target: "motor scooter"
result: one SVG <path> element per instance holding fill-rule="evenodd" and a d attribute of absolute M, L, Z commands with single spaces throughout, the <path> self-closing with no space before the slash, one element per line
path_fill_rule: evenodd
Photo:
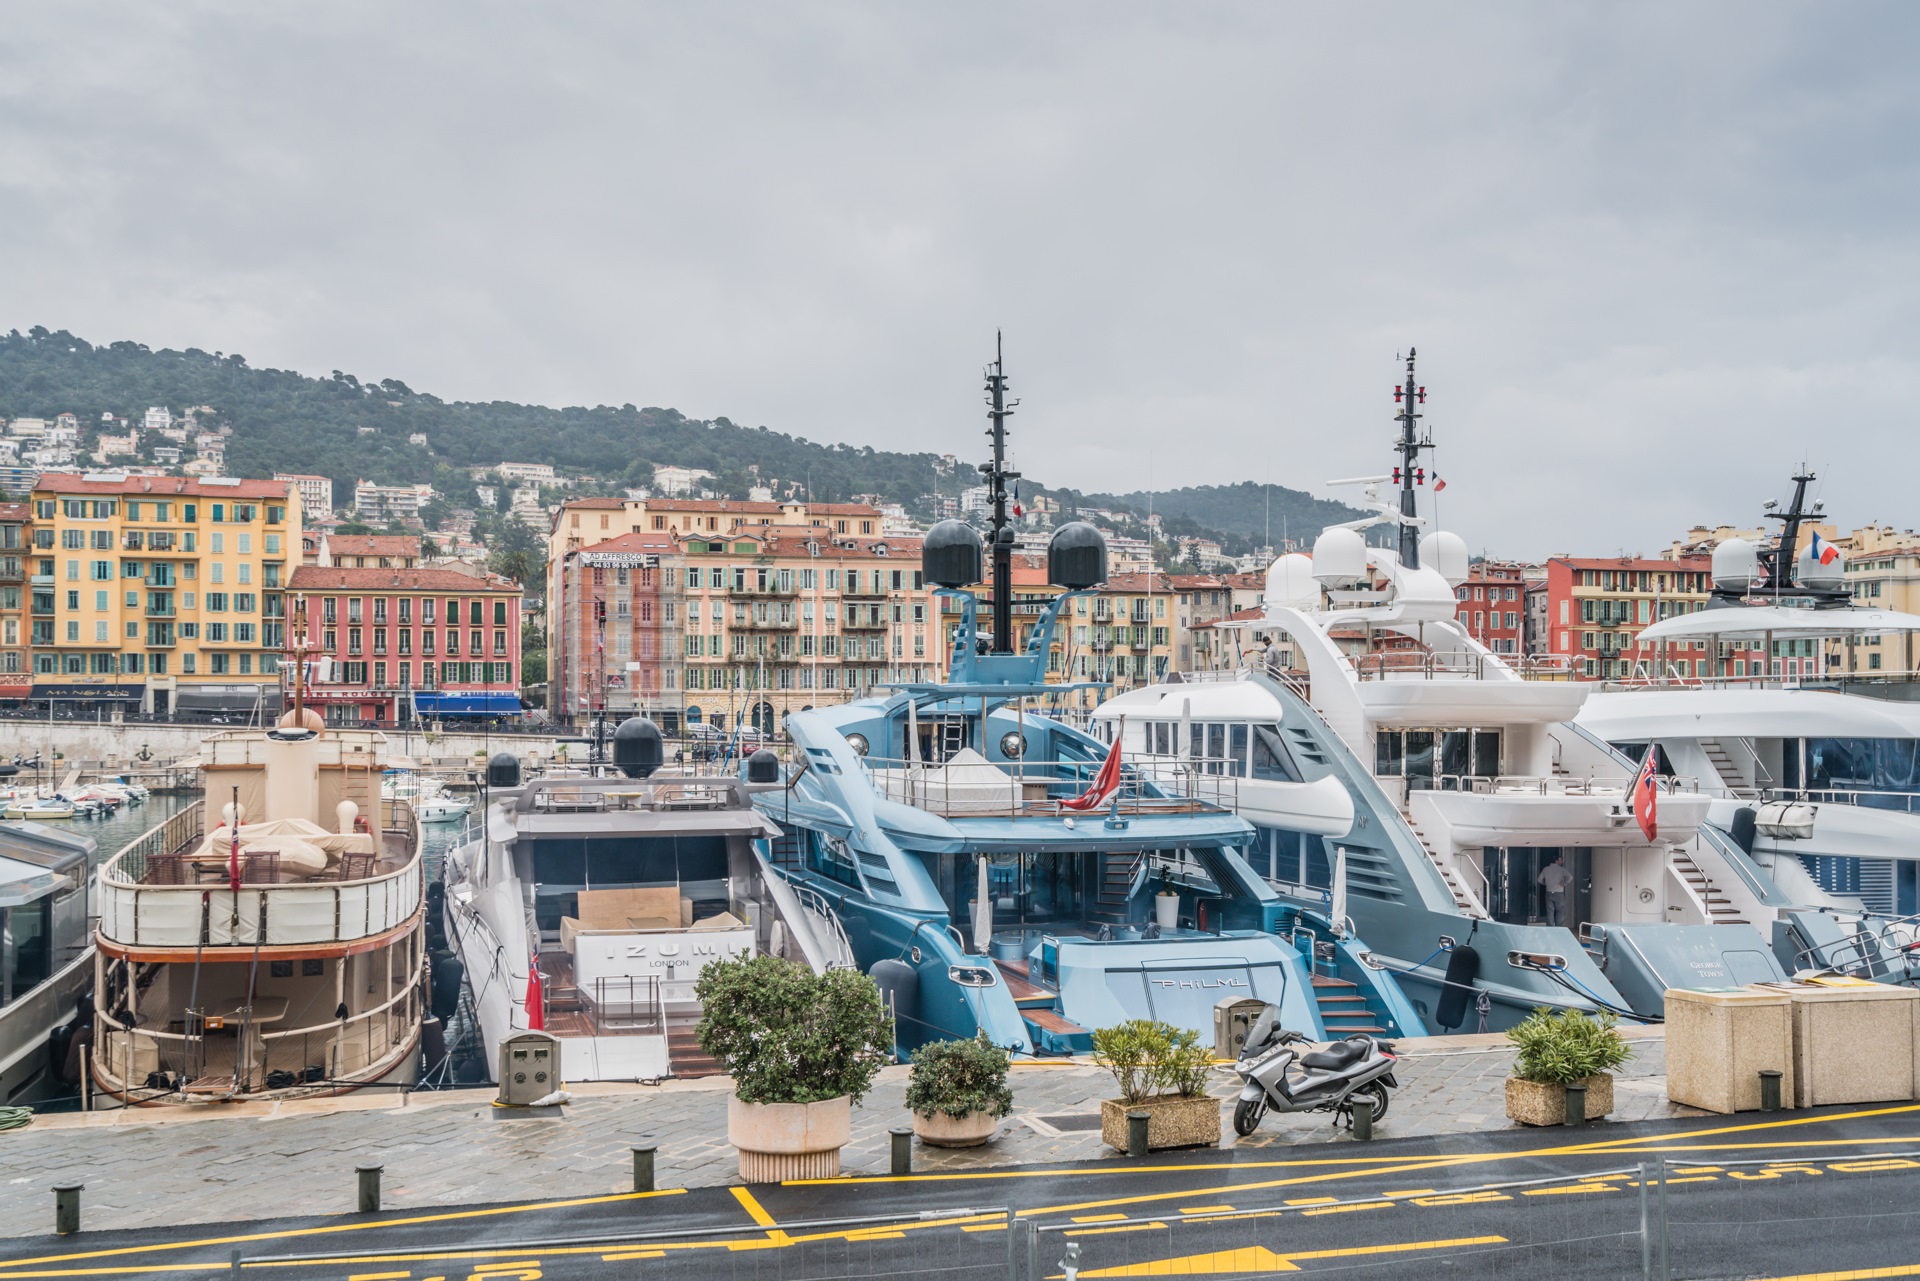
<path fill-rule="evenodd" d="M 1393 1070 L 1397 1060 L 1390 1043 L 1357 1033 L 1314 1050 L 1308 1037 L 1279 1027 L 1277 1006 L 1268 1005 L 1252 1026 L 1234 1069 L 1244 1082 L 1234 1112 L 1234 1129 L 1242 1138 L 1253 1133 L 1268 1110 L 1289 1113 L 1332 1111 L 1336 1126 L 1344 1116 L 1350 1126 L 1355 1097 L 1370 1099 L 1374 1121 L 1385 1117 L 1392 1089 L 1398 1089 Z"/>

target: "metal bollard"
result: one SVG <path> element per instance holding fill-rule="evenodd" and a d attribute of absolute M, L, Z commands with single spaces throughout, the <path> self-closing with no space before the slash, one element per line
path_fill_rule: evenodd
<path fill-rule="evenodd" d="M 1781 1106 L 1781 1092 L 1783 1073 L 1779 1070 L 1761 1070 L 1759 1074 L 1760 1080 L 1760 1107 L 1763 1112 L 1771 1112 L 1779 1110 Z"/>
<path fill-rule="evenodd" d="M 1068 1241 L 1065 1245 L 1065 1257 L 1059 1262 L 1064 1274 L 1064 1281 L 1077 1281 L 1080 1258 L 1080 1244 L 1076 1241 Z"/>
<path fill-rule="evenodd" d="M 358 1178 L 358 1213 L 378 1213 L 381 1208 L 381 1177 L 384 1167 L 379 1164 L 361 1164 L 356 1167 Z"/>
<path fill-rule="evenodd" d="M 890 1128 L 891 1144 L 891 1174 L 896 1177 L 910 1175 L 912 1171 L 912 1150 L 913 1130 L 911 1126 L 896 1126 Z"/>
<path fill-rule="evenodd" d="M 649 1193 L 655 1191 L 655 1156 L 658 1145 L 648 1144 L 632 1146 L 632 1164 L 633 1192 L 638 1193 Z"/>
<path fill-rule="evenodd" d="M 1144 1111 L 1131 1111 L 1127 1113 L 1128 1133 L 1128 1155 L 1135 1158 L 1146 1157 L 1149 1149 L 1149 1129 L 1151 1114 Z"/>
<path fill-rule="evenodd" d="M 1586 1103 L 1587 1087 L 1583 1085 L 1566 1085 L 1565 1090 L 1565 1124 L 1572 1126 L 1584 1125 L 1586 1120 Z"/>
<path fill-rule="evenodd" d="M 52 1186 L 56 1199 L 56 1220 L 55 1233 L 61 1235 L 72 1235 L 80 1232 L 80 1193 L 85 1185 L 81 1183 L 65 1183 Z"/>
<path fill-rule="evenodd" d="M 1352 1136 L 1357 1141 L 1369 1141 L 1372 1137 L 1372 1131 L 1374 1115 L 1374 1099 L 1362 1097 L 1352 1100 Z"/>

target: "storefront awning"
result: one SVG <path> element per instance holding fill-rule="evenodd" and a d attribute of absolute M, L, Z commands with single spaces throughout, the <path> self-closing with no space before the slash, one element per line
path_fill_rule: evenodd
<path fill-rule="evenodd" d="M 481 716 L 520 715 L 523 709 L 518 694 L 504 692 L 416 691 L 412 697 L 416 713 L 423 716 L 457 716 L 466 715 Z"/>
<path fill-rule="evenodd" d="M 257 709 L 269 714 L 277 713 L 279 706 L 279 689 L 272 685 L 180 685 L 174 692 L 173 705 L 176 711 L 252 713 Z"/>
<path fill-rule="evenodd" d="M 83 701 L 123 701 L 138 702 L 142 700 L 145 687 L 141 684 L 123 685 L 87 684 L 35 683 L 32 687 L 31 697 L 36 700 Z"/>

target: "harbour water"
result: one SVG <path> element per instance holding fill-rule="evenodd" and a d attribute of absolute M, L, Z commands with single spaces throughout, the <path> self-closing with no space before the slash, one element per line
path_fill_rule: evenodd
<path fill-rule="evenodd" d="M 102 819 L 75 819 L 50 822 L 46 825 L 96 841 L 96 863 L 103 863 L 131 842 L 198 799 L 198 794 L 153 794 L 142 804 L 122 806 L 113 816 Z"/>

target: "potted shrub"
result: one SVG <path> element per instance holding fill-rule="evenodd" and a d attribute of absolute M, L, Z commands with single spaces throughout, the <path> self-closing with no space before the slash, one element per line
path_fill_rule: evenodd
<path fill-rule="evenodd" d="M 703 1011 L 696 1034 L 704 1052 L 727 1065 L 735 1084 L 728 1111 L 728 1140 L 738 1149 L 740 1176 L 749 1183 L 838 1176 L 841 1148 L 850 1138 L 851 1106 L 865 1096 L 893 1049 L 892 1023 L 873 980 L 855 970 L 831 970 L 822 975 L 772 956 L 722 959 L 708 965 L 694 984 Z"/>
<path fill-rule="evenodd" d="M 1541 1007 L 1505 1034 L 1516 1049 L 1513 1070 L 1505 1085 L 1508 1118 L 1528 1125 L 1556 1125 L 1566 1122 L 1566 1086 L 1585 1084 L 1585 1118 L 1591 1120 L 1606 1116 L 1613 1108 L 1613 1070 L 1625 1064 L 1635 1051 L 1618 1033 L 1615 1016 L 1605 1011 L 1596 1016 L 1575 1010 L 1551 1012 Z"/>
<path fill-rule="evenodd" d="M 1136 1019 L 1094 1032 L 1095 1059 L 1113 1074 L 1122 1097 L 1101 1102 L 1102 1136 L 1106 1145 L 1125 1152 L 1128 1146 L 1128 1113 L 1137 1110 L 1149 1112 L 1148 1147 L 1155 1149 L 1217 1144 L 1221 1136 L 1220 1102 L 1205 1091 L 1212 1068 L 1212 1052 L 1196 1031 L 1174 1028 L 1165 1023 Z"/>
<path fill-rule="evenodd" d="M 905 1102 L 913 1115 L 913 1128 L 923 1143 L 945 1147 L 981 1146 L 994 1138 L 998 1120 L 1011 1113 L 1012 1093 L 1007 1083 L 1009 1054 L 989 1041 L 983 1031 L 976 1038 L 927 1043 L 914 1051 Z"/>

